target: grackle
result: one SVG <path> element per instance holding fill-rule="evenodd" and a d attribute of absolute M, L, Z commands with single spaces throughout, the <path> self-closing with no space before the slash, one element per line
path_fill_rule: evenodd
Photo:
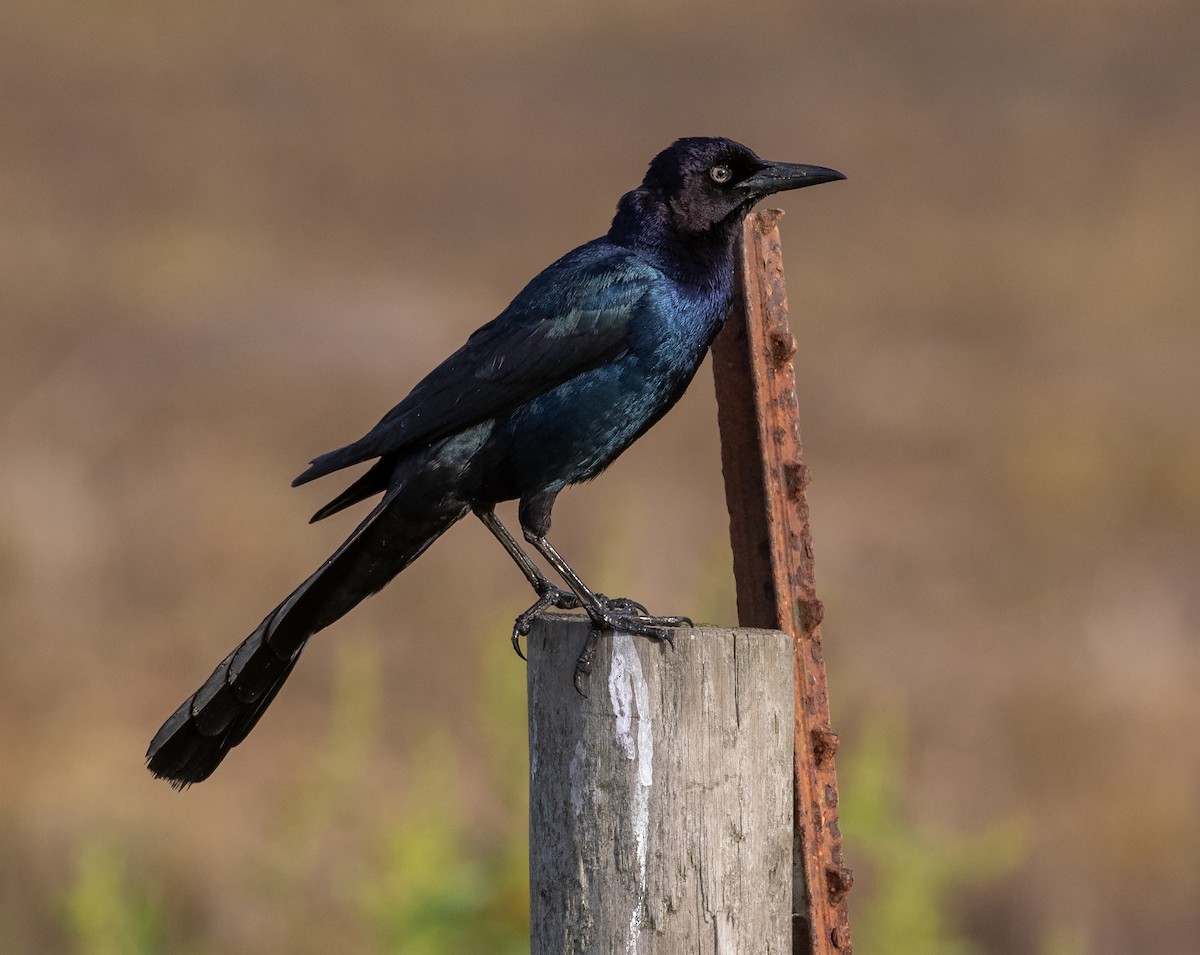
<path fill-rule="evenodd" d="M 469 511 L 495 535 L 532 585 L 538 599 L 514 622 L 513 643 L 545 609 L 583 607 L 594 628 L 577 670 L 577 684 L 589 667 L 596 635 L 604 628 L 669 640 L 669 628 L 691 624 L 685 617 L 654 616 L 634 600 L 607 597 L 589 588 L 547 539 L 554 499 L 564 487 L 594 478 L 673 406 L 692 379 L 732 305 L 735 241 L 750 207 L 769 194 L 846 178 L 830 168 L 764 161 L 748 148 L 726 138 L 685 138 L 654 157 L 641 185 L 621 198 L 608 233 L 572 251 L 534 278 L 500 315 L 476 331 L 361 439 L 315 458 L 294 485 L 373 459 L 371 467 L 313 517 L 314 522 L 380 493 L 382 498 L 343 544 L 231 653 L 158 731 L 147 752 L 148 769 L 178 788 L 204 780 L 249 733 L 285 681 L 310 637 L 378 591 Z M 496 503 L 516 499 L 523 536 L 565 582 L 569 591 L 551 583 L 493 512 Z"/>

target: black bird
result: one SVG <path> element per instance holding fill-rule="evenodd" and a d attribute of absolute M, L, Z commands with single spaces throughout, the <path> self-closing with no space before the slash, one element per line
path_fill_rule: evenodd
<path fill-rule="evenodd" d="M 595 626 L 661 638 L 684 617 L 654 617 L 633 600 L 608 598 L 588 588 L 547 539 L 554 499 L 564 487 L 595 477 L 672 407 L 686 389 L 731 308 L 735 241 L 749 209 L 766 195 L 845 178 L 825 167 L 764 161 L 742 144 L 723 138 L 678 139 L 652 160 L 641 186 L 621 197 L 609 233 L 572 251 L 534 278 L 501 314 L 474 333 L 360 440 L 316 458 L 292 484 L 299 485 L 348 466 L 375 460 L 371 467 L 313 517 L 314 522 L 382 492 L 383 497 L 343 544 L 239 645 L 159 730 L 146 753 L 150 772 L 180 788 L 205 779 L 248 734 L 285 681 L 309 638 L 387 584 L 453 524 L 472 510 L 500 541 L 534 588 L 538 600 L 516 620 L 513 638 L 527 632 L 533 619 L 549 607 L 584 609 Z M 564 592 L 550 582 L 493 513 L 497 502 L 518 499 L 522 534 L 569 586 Z"/>

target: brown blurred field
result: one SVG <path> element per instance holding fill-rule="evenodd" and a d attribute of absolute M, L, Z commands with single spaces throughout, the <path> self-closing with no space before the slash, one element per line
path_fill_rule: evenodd
<path fill-rule="evenodd" d="M 835 724 L 842 734 L 848 856 L 860 879 L 850 899 L 861 951 L 1180 955 L 1200 947 L 1200 7 L 1182 0 L 1018 0 L 1014 3 L 547 2 L 296 4 L 49 2 L 7 6 L 0 30 L 0 952 L 133 951 L 104 937 L 107 911 L 150 922 L 138 952 L 501 951 L 483 935 L 465 949 L 418 938 L 427 900 L 477 890 L 487 919 L 521 928 L 523 666 L 507 649 L 508 621 L 530 600 L 525 583 L 477 523 L 460 524 L 395 584 L 315 643 L 266 720 L 210 781 L 179 796 L 142 770 L 142 751 L 161 720 L 353 524 L 350 515 L 311 528 L 304 521 L 340 484 L 287 489 L 308 458 L 357 436 L 557 254 L 605 230 L 618 194 L 637 183 L 651 154 L 680 134 L 729 134 L 769 157 L 836 166 L 850 182 L 788 197 L 782 226 L 792 308 Z M 558 544 L 608 593 L 629 590 L 658 610 L 734 622 L 711 381 L 704 372 L 678 409 L 597 483 L 566 494 L 555 514 Z M 905 890 L 930 893 L 939 929 L 894 931 Z M 891 793 L 897 842 L 854 815 L 873 784 Z M 694 557 L 667 561 L 653 544 L 669 537 Z"/>

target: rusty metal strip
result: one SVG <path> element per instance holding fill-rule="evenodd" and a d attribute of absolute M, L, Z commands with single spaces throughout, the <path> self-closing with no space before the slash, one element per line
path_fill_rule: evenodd
<path fill-rule="evenodd" d="M 834 756 L 839 738 L 830 730 L 826 677 L 820 626 L 824 610 L 816 595 L 808 507 L 805 495 L 810 475 L 803 459 L 792 358 L 797 345 L 789 330 L 777 210 L 768 210 L 747 217 L 738 262 L 738 291 L 732 314 L 712 348 L 727 504 L 729 512 L 740 625 L 783 630 L 793 636 L 795 677 L 795 816 L 793 866 L 794 955 L 850 955 L 851 945 L 846 899 L 853 877 L 844 864 L 838 822 L 838 793 Z"/>

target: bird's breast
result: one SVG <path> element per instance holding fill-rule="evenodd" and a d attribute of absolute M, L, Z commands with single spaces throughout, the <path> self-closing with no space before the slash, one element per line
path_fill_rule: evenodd
<path fill-rule="evenodd" d="M 660 372 L 671 378 L 682 376 L 689 380 L 702 361 L 708 348 L 728 314 L 732 297 L 731 283 L 721 283 L 716 286 L 698 289 L 674 286 L 659 295 L 641 315 L 631 330 L 632 351 L 641 354 L 648 369 Z"/>
<path fill-rule="evenodd" d="M 659 311 L 644 327 L 632 329 L 630 350 L 621 358 L 577 376 L 528 403 L 508 422 L 514 449 L 522 461 L 528 475 L 547 485 L 576 483 L 594 477 L 673 406 L 689 384 L 728 311 L 728 300 L 693 301 L 667 312 Z"/>

